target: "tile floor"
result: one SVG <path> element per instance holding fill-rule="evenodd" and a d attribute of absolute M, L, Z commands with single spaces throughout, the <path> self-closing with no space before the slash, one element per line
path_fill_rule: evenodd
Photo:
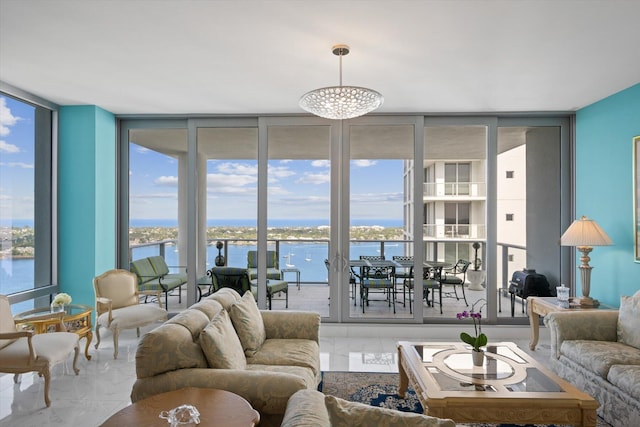
<path fill-rule="evenodd" d="M 20 384 L 13 384 L 13 375 L 0 373 L 0 426 L 40 427 L 59 426 L 98 426 L 110 416 L 130 403 L 129 397 L 135 378 L 135 356 L 137 341 L 135 329 L 121 332 L 118 360 L 113 360 L 113 347 L 110 334 L 104 332 L 100 350 L 91 349 L 92 361 L 87 361 L 82 354 L 77 362 L 81 373 L 76 377 L 71 370 L 71 359 L 65 364 L 58 365 L 53 368 L 50 393 L 52 403 L 49 409 L 43 403 L 43 380 L 33 373 L 23 374 Z M 427 334 L 430 340 L 444 341 L 443 336 L 453 336 L 454 330 L 446 327 L 383 325 L 350 326 L 338 325 L 322 325 L 321 330 L 320 350 L 322 369 L 334 371 L 379 372 L 397 372 L 397 357 L 395 343 L 399 340 L 424 340 Z M 515 341 L 522 349 L 528 349 L 528 328 L 518 327 L 497 327 L 487 332 L 494 341 Z M 532 354 L 543 363 L 549 355 L 548 337 L 543 327 L 541 331 L 541 345 Z M 141 333 L 151 330 L 150 326 L 142 329 Z"/>

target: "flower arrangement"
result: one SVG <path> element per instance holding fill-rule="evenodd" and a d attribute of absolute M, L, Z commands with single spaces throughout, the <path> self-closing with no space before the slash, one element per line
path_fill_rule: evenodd
<path fill-rule="evenodd" d="M 54 298 L 51 305 L 56 306 L 67 305 L 71 303 L 72 299 L 70 295 L 66 293 L 58 293 Z"/>
<path fill-rule="evenodd" d="M 482 319 L 481 310 L 486 304 L 486 300 L 480 299 L 473 304 L 469 312 L 465 311 L 456 315 L 458 319 L 472 318 L 474 324 L 475 336 L 472 336 L 465 332 L 460 333 L 460 339 L 464 342 L 472 346 L 474 351 L 480 351 L 480 347 L 487 345 L 488 340 L 487 336 L 481 331 L 481 317 Z M 476 304 L 483 303 L 477 311 L 475 311 Z"/>

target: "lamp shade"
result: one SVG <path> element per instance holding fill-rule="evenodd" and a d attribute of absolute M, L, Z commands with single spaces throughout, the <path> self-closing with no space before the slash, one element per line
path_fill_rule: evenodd
<path fill-rule="evenodd" d="M 569 227 L 562 236 L 559 243 L 563 246 L 600 246 L 611 245 L 612 241 L 609 237 L 600 227 L 595 221 L 584 216 L 582 216 L 579 220 L 575 220 Z"/>

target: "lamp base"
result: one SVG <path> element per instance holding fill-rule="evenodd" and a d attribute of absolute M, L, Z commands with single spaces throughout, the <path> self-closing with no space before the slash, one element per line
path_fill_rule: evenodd
<path fill-rule="evenodd" d="M 588 297 L 583 296 L 581 297 L 576 297 L 572 299 L 572 304 L 574 305 L 578 305 L 581 307 L 598 307 L 600 304 L 598 300 Z"/>

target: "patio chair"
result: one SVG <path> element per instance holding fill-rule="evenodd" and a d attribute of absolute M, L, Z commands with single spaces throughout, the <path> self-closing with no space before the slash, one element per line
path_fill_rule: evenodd
<path fill-rule="evenodd" d="M 459 259 L 454 266 L 448 269 L 443 269 L 443 273 L 440 279 L 442 286 L 453 286 L 453 295 L 449 292 L 445 292 L 445 297 L 454 297 L 459 301 L 460 299 L 457 292 L 456 287 L 460 286 L 462 290 L 462 296 L 467 307 L 469 305 L 466 299 L 465 289 L 466 273 L 471 263 L 463 259 Z"/>
<path fill-rule="evenodd" d="M 20 374 L 28 372 L 38 372 L 38 375 L 44 378 L 44 398 L 46 406 L 50 407 L 49 390 L 51 375 L 51 367 L 66 360 L 71 352 L 74 352 L 73 371 L 78 375 L 77 361 L 79 352 L 78 342 L 79 336 L 75 333 L 67 332 L 63 320 L 64 312 L 53 313 L 31 318 L 32 320 L 56 317 L 60 318 L 59 330 L 64 332 L 56 332 L 37 334 L 28 330 L 17 330 L 15 322 L 11 314 L 10 302 L 6 296 L 0 294 L 0 372 L 14 373 L 14 383 L 18 383 L 20 379 Z"/>
<path fill-rule="evenodd" d="M 395 277 L 395 268 L 392 264 L 391 266 L 366 266 L 362 267 L 361 282 L 361 290 L 360 294 L 363 313 L 365 312 L 365 306 L 369 306 L 369 295 L 371 291 L 381 291 L 386 297 L 385 299 L 390 307 L 393 302 L 393 312 L 396 313 L 396 297 L 395 286 L 396 282 Z M 372 261 L 384 261 L 384 256 L 360 256 L 360 259 Z"/>
<path fill-rule="evenodd" d="M 442 285 L 439 279 L 440 270 L 426 267 L 423 267 L 423 276 L 422 280 L 423 286 L 423 297 L 427 303 L 427 305 L 433 307 L 435 304 L 435 291 L 438 289 L 440 310 L 440 314 L 443 314 L 442 305 Z M 408 290 L 409 298 L 409 304 L 410 314 L 412 314 L 412 305 L 413 301 L 411 295 L 414 290 L 413 265 L 410 269 L 410 273 L 411 278 L 404 280 L 403 295 L 403 306 L 406 306 L 405 301 L 405 289 Z M 429 301 L 429 295 L 431 295 L 431 301 Z"/>
<path fill-rule="evenodd" d="M 349 274 L 350 272 L 349 282 L 351 286 L 351 291 L 350 289 L 351 297 L 354 301 L 354 306 L 356 306 L 356 285 L 357 283 L 356 278 L 352 270 L 350 269 Z M 328 259 L 324 259 L 324 263 L 328 273 L 330 272 L 330 263 Z"/>
<path fill-rule="evenodd" d="M 282 280 L 282 274 L 279 268 L 278 252 L 270 250 L 266 251 L 267 275 L 267 279 Z M 250 281 L 257 279 L 258 273 L 258 252 L 253 250 L 252 250 L 247 252 L 247 271 Z"/>

